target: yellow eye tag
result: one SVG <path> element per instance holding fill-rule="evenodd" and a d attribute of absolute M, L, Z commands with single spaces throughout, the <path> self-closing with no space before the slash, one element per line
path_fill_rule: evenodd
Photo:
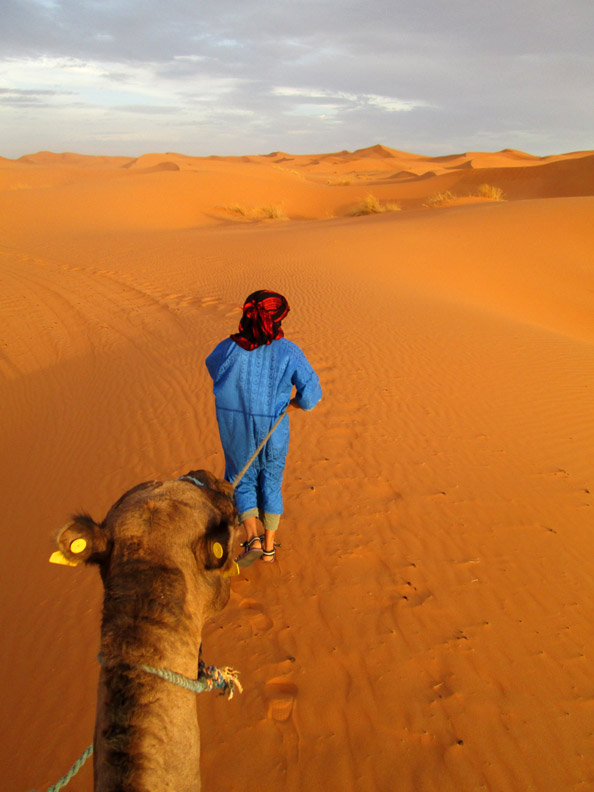
<path fill-rule="evenodd" d="M 218 559 L 222 558 L 223 554 L 223 548 L 221 544 L 217 542 L 215 542 L 212 547 L 214 556 Z"/>
<path fill-rule="evenodd" d="M 221 573 L 221 577 L 226 578 L 235 576 L 240 574 L 240 569 L 237 563 L 234 560 L 230 569 L 226 571 Z"/>
<path fill-rule="evenodd" d="M 50 557 L 49 562 L 55 564 L 70 566 L 76 566 L 81 562 L 67 559 L 61 551 L 55 551 Z"/>
<path fill-rule="evenodd" d="M 74 554 L 79 554 L 83 552 L 87 546 L 87 541 L 83 538 L 74 539 L 70 545 L 69 550 Z"/>

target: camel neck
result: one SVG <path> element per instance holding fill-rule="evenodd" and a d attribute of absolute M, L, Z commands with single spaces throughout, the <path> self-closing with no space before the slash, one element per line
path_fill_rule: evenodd
<path fill-rule="evenodd" d="M 168 669 L 192 678 L 196 677 L 202 626 L 202 614 L 190 607 L 186 579 L 179 569 L 167 567 L 157 568 L 134 560 L 125 564 L 106 582 L 101 635 L 101 649 L 104 665 L 113 666 L 122 663 L 132 666 L 149 665 Z"/>
<path fill-rule="evenodd" d="M 155 792 L 172 788 L 178 792 L 197 792 L 200 786 L 199 775 L 200 747 L 195 694 L 139 669 L 118 666 L 114 668 L 102 668 L 99 683 L 96 727 L 95 732 L 95 792 Z M 168 746 L 167 751 L 163 751 L 164 744 Z"/>
<path fill-rule="evenodd" d="M 179 569 L 162 567 L 156 570 L 153 563 L 149 570 L 141 563 L 131 562 L 113 570 L 106 584 L 101 635 L 102 670 L 100 675 L 95 738 L 95 765 L 96 791 L 156 792 L 162 789 L 174 789 L 178 792 L 195 792 L 199 787 L 199 738 L 195 694 L 141 669 L 142 664 L 165 669 L 196 679 L 202 624 L 189 609 L 186 580 Z M 170 747 L 163 753 L 163 743 Z"/>

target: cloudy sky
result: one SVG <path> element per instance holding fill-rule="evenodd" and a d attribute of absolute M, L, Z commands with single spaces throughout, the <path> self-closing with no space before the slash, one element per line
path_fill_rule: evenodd
<path fill-rule="evenodd" d="M 317 153 L 358 148 L 378 143 L 423 154 L 436 155 L 472 150 L 495 151 L 509 146 L 540 155 L 594 148 L 594 0 L 317 0 L 61 0 L 0 0 L 0 156 L 13 158 L 43 149 L 84 153 L 137 155 L 152 151 L 175 151 L 189 155 L 269 153 L 278 149 L 295 153 Z"/>

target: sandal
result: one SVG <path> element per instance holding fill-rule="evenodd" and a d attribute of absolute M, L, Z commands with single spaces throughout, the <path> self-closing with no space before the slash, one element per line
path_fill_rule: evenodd
<path fill-rule="evenodd" d="M 261 534 L 259 537 L 261 543 L 264 548 L 265 540 L 265 534 Z M 275 540 L 274 545 L 274 547 L 280 547 L 282 546 L 281 543 L 277 543 Z"/>
<path fill-rule="evenodd" d="M 273 550 L 267 550 L 263 549 L 262 552 L 261 560 L 268 559 L 267 563 L 271 563 L 275 561 L 276 547 L 281 547 L 280 543 L 274 542 Z M 259 537 L 263 548 L 264 548 L 265 538 L 264 534 Z"/>
<path fill-rule="evenodd" d="M 255 541 L 261 541 L 259 536 L 256 536 L 251 539 L 241 544 L 241 545 L 245 550 L 236 560 L 237 565 L 243 568 L 251 566 L 258 558 L 262 557 L 263 553 L 262 548 L 254 548 L 253 545 Z"/>

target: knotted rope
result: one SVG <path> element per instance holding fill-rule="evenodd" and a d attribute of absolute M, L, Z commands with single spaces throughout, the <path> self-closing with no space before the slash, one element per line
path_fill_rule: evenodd
<path fill-rule="evenodd" d="M 232 699 L 236 688 L 240 693 L 244 690 L 238 679 L 238 672 L 229 666 L 222 669 L 213 666 L 205 666 L 204 662 L 200 659 L 198 670 L 198 679 L 192 679 L 179 673 L 142 664 L 137 667 L 141 670 L 159 677 L 165 680 L 197 694 L 216 689 L 221 689 L 220 695 L 227 693 L 228 700 Z"/>
<path fill-rule="evenodd" d="M 141 664 L 130 668 L 137 668 L 147 673 L 155 675 L 165 680 L 197 694 L 217 689 L 221 690 L 220 696 L 226 693 L 228 700 L 232 699 L 236 689 L 242 694 L 243 688 L 238 678 L 238 671 L 230 667 L 218 668 L 214 666 L 206 666 L 201 659 L 198 666 L 198 676 L 196 680 L 172 671 Z M 47 792 L 57 792 L 69 783 L 73 776 L 76 775 L 93 753 L 95 745 L 91 744 L 83 753 L 67 773 L 55 784 L 48 788 Z M 101 652 L 98 657 L 100 665 L 105 666 Z"/>

